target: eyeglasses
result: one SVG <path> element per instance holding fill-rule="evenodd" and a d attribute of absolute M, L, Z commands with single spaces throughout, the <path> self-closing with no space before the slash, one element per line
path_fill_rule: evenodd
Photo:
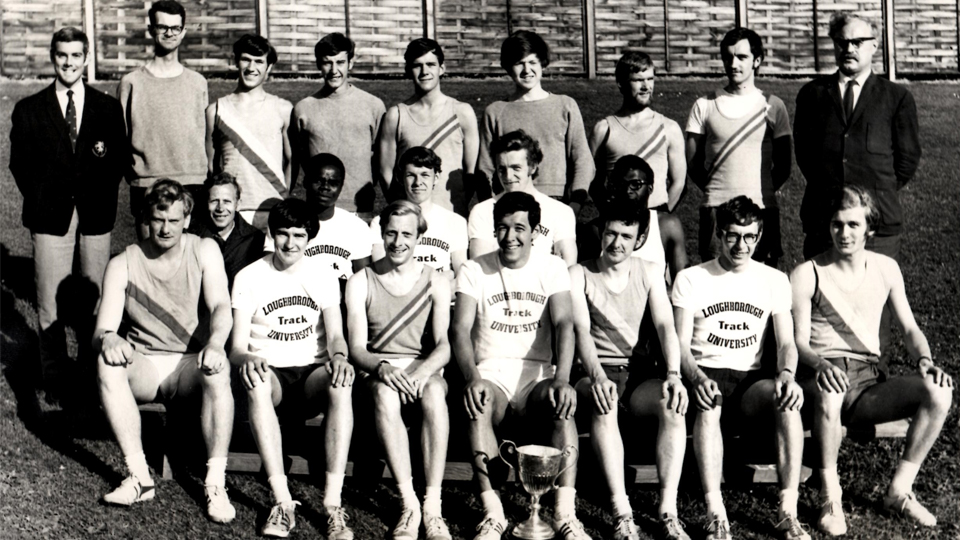
<path fill-rule="evenodd" d="M 848 46 L 852 45 L 854 49 L 860 49 L 864 43 L 875 40 L 877 39 L 874 37 L 863 37 L 865 38 L 842 39 L 838 38 L 834 38 L 833 41 L 836 46 L 842 50 L 846 50 Z"/>
<path fill-rule="evenodd" d="M 727 244 L 736 245 L 741 240 L 747 245 L 752 245 L 756 244 L 759 238 L 759 234 L 751 233 L 741 234 L 720 230 L 723 234 L 722 238 Z"/>
<path fill-rule="evenodd" d="M 627 183 L 627 187 L 633 190 L 639 190 L 646 186 L 653 186 L 653 181 L 634 181 Z"/>
<path fill-rule="evenodd" d="M 177 36 L 183 31 L 184 27 L 182 26 L 169 26 L 157 24 L 153 26 L 154 31 L 158 34 L 168 34 L 172 36 Z"/>

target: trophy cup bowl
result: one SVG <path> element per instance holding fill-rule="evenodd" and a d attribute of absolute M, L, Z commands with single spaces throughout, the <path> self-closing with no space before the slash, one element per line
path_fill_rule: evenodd
<path fill-rule="evenodd" d="M 555 538 L 555 532 L 552 526 L 541 518 L 539 500 L 542 495 L 557 487 L 556 480 L 578 461 L 578 449 L 570 444 L 562 450 L 550 446 L 528 445 L 518 447 L 512 441 L 506 440 L 500 446 L 501 459 L 516 470 L 523 487 L 531 496 L 531 513 L 527 520 L 515 526 L 511 534 L 515 538 L 526 540 L 547 540 Z M 573 459 L 561 469 L 563 459 L 572 455 Z"/>

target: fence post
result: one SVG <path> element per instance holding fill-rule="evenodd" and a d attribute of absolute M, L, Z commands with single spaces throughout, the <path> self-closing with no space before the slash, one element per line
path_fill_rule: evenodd
<path fill-rule="evenodd" d="M 435 0 L 422 0 L 423 26 L 423 36 L 430 39 L 436 39 L 436 20 L 435 15 L 436 7 Z"/>
<path fill-rule="evenodd" d="M 265 38 L 269 39 L 268 10 L 268 0 L 255 0 L 256 8 L 256 28 L 259 35 Z"/>
<path fill-rule="evenodd" d="M 595 0 L 583 0 L 584 42 L 584 61 L 588 79 L 595 79 L 597 75 L 597 45 L 595 11 Z"/>
<path fill-rule="evenodd" d="M 747 0 L 735 0 L 735 12 L 736 24 L 738 28 L 744 28 L 748 26 L 747 15 Z"/>
<path fill-rule="evenodd" d="M 888 75 L 889 80 L 896 81 L 895 35 L 894 28 L 894 11 L 893 0 L 883 0 L 883 11 L 884 55 L 884 67 Z"/>
<path fill-rule="evenodd" d="M 97 40 L 94 13 L 94 0 L 83 0 L 83 28 L 88 37 L 89 44 L 88 51 L 88 57 L 90 60 L 87 66 L 87 78 L 88 82 L 96 82 L 96 69 L 97 57 L 96 48 Z"/>
<path fill-rule="evenodd" d="M 670 25 L 669 10 L 669 0 L 663 0 L 664 18 L 664 25 L 663 29 L 664 33 L 664 69 L 666 73 L 670 73 L 671 69 L 670 64 L 670 33 L 669 29 Z"/>

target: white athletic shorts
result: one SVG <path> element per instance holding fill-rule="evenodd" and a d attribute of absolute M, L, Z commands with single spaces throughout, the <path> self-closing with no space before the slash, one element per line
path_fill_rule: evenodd
<path fill-rule="evenodd" d="M 507 397 L 510 406 L 519 412 L 523 413 L 528 398 L 534 387 L 541 381 L 555 376 L 555 366 L 546 362 L 517 359 L 486 359 L 477 364 L 477 368 L 481 375 L 482 379 L 489 381 L 502 390 Z"/>
<path fill-rule="evenodd" d="M 178 380 L 181 372 L 185 369 L 191 366 L 196 367 L 199 355 L 195 353 L 149 354 L 135 353 L 136 357 L 134 361 L 145 360 L 149 361 L 157 371 L 159 383 L 158 391 L 165 398 L 172 398 L 176 393 Z"/>

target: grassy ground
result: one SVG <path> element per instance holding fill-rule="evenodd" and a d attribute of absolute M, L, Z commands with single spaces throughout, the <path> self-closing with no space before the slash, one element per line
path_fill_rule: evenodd
<path fill-rule="evenodd" d="M 2 267 L 2 361 L 5 375 L 0 384 L 0 538 L 76 538 L 96 536 L 107 538 L 253 538 L 270 507 L 269 489 L 258 475 L 228 474 L 229 492 L 239 511 L 236 521 L 229 526 L 213 525 L 202 517 L 203 492 L 194 470 L 181 470 L 174 481 L 160 482 L 158 500 L 130 509 L 110 509 L 97 502 L 98 496 L 121 479 L 124 463 L 103 419 L 96 409 L 56 409 L 39 402 L 31 386 L 36 353 L 36 321 L 30 237 L 20 224 L 21 198 L 6 167 L 0 169 L 0 259 Z M 957 180 L 958 169 L 960 86 L 956 83 L 932 84 L 915 83 L 910 86 L 918 102 L 924 158 L 914 182 L 901 193 L 908 221 L 903 250 L 903 268 L 911 304 L 940 364 L 960 376 L 960 355 L 956 317 L 960 303 L 960 195 Z M 958 465 L 958 414 L 954 404 L 943 433 L 922 470 L 916 488 L 919 497 L 941 519 L 939 528 L 924 532 L 878 514 L 878 504 L 903 446 L 901 441 L 844 444 L 840 465 L 851 538 L 959 538 L 960 530 L 960 471 Z M 348 479 L 343 497 L 359 539 L 382 538 L 398 515 L 398 499 L 393 485 Z M 726 486 L 724 493 L 736 535 L 745 538 L 772 537 L 776 489 L 770 486 Z M 580 105 L 587 128 L 617 107 L 620 100 L 612 81 L 554 80 L 544 83 L 548 90 L 573 96 Z M 481 513 L 470 482 L 452 482 L 444 487 L 444 510 L 455 536 L 469 539 Z M 695 98 L 717 86 L 717 81 L 665 80 L 658 82 L 656 109 L 682 123 Z M 783 190 L 782 205 L 785 256 L 781 268 L 788 270 L 799 262 L 802 238 L 797 214 L 804 181 L 797 170 Z M 0 82 L 0 164 L 9 162 L 10 114 L 16 101 L 43 88 L 46 82 Z M 495 80 L 445 81 L 446 92 L 473 105 L 479 115 L 486 104 L 507 94 L 508 82 Z M 317 512 L 322 492 L 311 479 L 297 478 L 290 484 L 295 497 L 304 502 L 296 536 L 313 535 L 325 526 Z M 609 537 L 606 490 L 588 487 L 581 490 L 580 515 L 596 538 Z M 680 496 L 680 512 L 694 537 L 701 537 L 702 493 L 688 474 Z M 635 487 L 629 491 L 643 534 L 655 537 L 656 487 Z M 684 223 L 692 262 L 697 262 L 694 236 L 699 195 L 693 187 L 677 211 Z M 359 85 L 393 105 L 407 96 L 409 83 L 398 81 L 364 81 Z M 132 222 L 127 212 L 127 189 L 121 188 L 121 209 L 112 244 L 115 254 L 133 239 Z M 315 81 L 279 81 L 268 84 L 269 91 L 295 101 L 316 89 Z M 803 81 L 763 80 L 760 86 L 783 98 L 792 114 L 794 97 Z M 815 486 L 801 486 L 801 521 L 815 522 Z M 522 495 L 516 485 L 505 489 L 508 516 L 513 520 L 522 517 Z M 211 99 L 231 91 L 230 82 L 211 82 Z M 892 366 L 896 373 L 909 372 L 913 367 L 901 362 Z M 116 82 L 96 85 L 113 94 Z"/>

